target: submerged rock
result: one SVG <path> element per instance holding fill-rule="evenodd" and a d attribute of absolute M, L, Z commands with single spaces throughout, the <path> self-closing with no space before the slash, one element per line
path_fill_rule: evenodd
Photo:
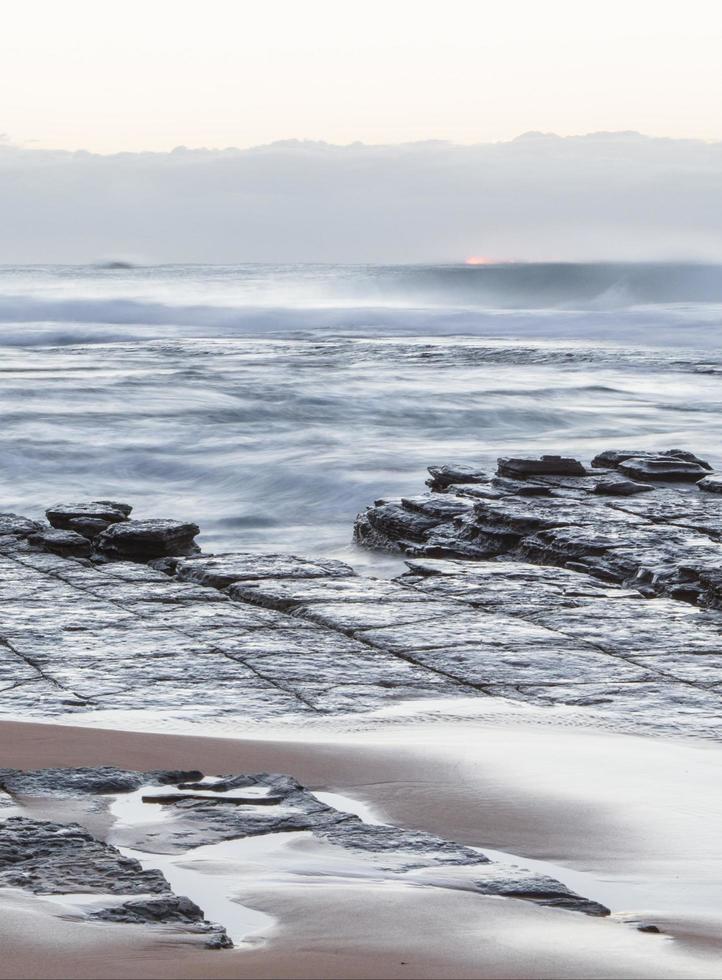
<path fill-rule="evenodd" d="M 101 554 L 109 557 L 139 561 L 147 561 L 168 556 L 188 555 L 200 551 L 194 540 L 200 529 L 195 523 L 164 519 L 151 519 L 147 520 L 128 520 L 112 524 L 96 538 L 96 548 Z"/>

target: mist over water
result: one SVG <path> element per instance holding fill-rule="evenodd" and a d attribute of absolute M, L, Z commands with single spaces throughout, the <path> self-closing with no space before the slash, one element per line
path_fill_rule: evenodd
<path fill-rule="evenodd" d="M 176 266 L 132 269 L 88 267 L 5 267 L 0 270 L 0 390 L 3 509 L 36 515 L 55 501 L 115 496 L 135 504 L 137 516 L 175 516 L 198 520 L 205 549 L 284 550 L 335 555 L 385 568 L 390 565 L 350 546 L 355 513 L 378 496 L 419 492 L 429 464 L 453 460 L 492 466 L 499 453 L 557 451 L 585 457 L 610 446 L 691 448 L 722 466 L 722 271 L 718 266 L 597 266 L 389 267 Z"/>

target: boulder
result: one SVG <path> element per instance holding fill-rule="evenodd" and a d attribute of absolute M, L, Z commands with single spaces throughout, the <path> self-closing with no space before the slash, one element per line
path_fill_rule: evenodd
<path fill-rule="evenodd" d="M 618 463 L 617 470 L 633 480 L 652 481 L 685 482 L 697 482 L 706 475 L 706 468 L 700 463 L 666 455 L 633 457 Z"/>
<path fill-rule="evenodd" d="M 58 504 L 46 509 L 46 515 L 49 522 L 54 528 L 75 531 L 85 537 L 93 538 L 109 526 L 116 523 L 126 521 L 132 509 L 130 505 L 113 501 L 93 501 L 81 503 Z"/>
<path fill-rule="evenodd" d="M 591 464 L 595 468 L 617 468 L 619 464 L 633 458 L 654 458 L 661 457 L 674 458 L 689 462 L 696 463 L 708 471 L 712 470 L 712 466 L 689 451 L 675 449 L 661 451 L 639 450 L 606 450 L 594 457 Z"/>
<path fill-rule="evenodd" d="M 539 458 L 525 458 L 503 457 L 498 459 L 498 475 L 516 480 L 539 475 L 586 476 L 587 472 L 582 463 L 572 458 L 555 455 L 543 455 Z"/>
<path fill-rule="evenodd" d="M 124 520 L 112 524 L 96 538 L 96 548 L 101 555 L 113 559 L 125 559 L 133 561 L 146 561 L 168 556 L 187 555 L 196 553 L 200 550 L 194 542 L 194 538 L 199 532 L 199 527 L 195 523 L 164 519 L 136 520 Z"/>

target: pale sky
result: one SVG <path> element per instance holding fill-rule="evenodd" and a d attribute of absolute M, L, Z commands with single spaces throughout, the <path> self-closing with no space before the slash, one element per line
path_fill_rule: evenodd
<path fill-rule="evenodd" d="M 0 131 L 15 145 L 110 152 L 171 149 L 176 146 L 247 147 L 289 138 L 389 144 L 434 138 L 469 143 L 509 139 L 531 129 L 567 135 L 606 130 L 635 130 L 657 136 L 722 140 L 722 0 L 531 0 L 289 0 L 131 0 L 28 0 L 4 4 L 0 41 Z"/>

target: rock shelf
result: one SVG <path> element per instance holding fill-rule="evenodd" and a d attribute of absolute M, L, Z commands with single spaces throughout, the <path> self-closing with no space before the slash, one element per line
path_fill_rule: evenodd
<path fill-rule="evenodd" d="M 491 861 L 479 850 L 420 831 L 369 823 L 325 803 L 289 775 L 262 773 L 204 778 L 203 773 L 132 772 L 104 767 L 95 769 L 0 770 L 0 787 L 20 810 L 30 801 L 27 815 L 0 818 L 0 887 L 15 887 L 41 895 L 98 895 L 98 902 L 79 916 L 102 921 L 171 927 L 198 936 L 207 947 L 224 948 L 232 945 L 224 926 L 207 921 L 201 908 L 190 897 L 175 894 L 161 869 L 146 867 L 123 851 L 147 855 L 146 865 L 159 853 L 192 861 L 196 847 L 274 834 L 309 833 L 324 847 L 355 854 L 377 878 L 518 899 L 595 916 L 608 916 L 609 910 L 599 903 L 576 894 L 558 880 L 517 866 Z M 141 787 L 148 789 L 156 786 L 173 793 L 148 798 L 153 804 L 136 824 L 109 819 L 109 829 L 97 837 L 82 825 L 85 819 L 97 826 L 99 811 L 112 815 L 113 801 Z M 74 819 L 60 822 L 33 819 L 32 809 L 61 800 L 72 807 Z M 269 793 L 261 807 L 251 799 L 243 803 L 223 794 L 235 789 Z"/>
<path fill-rule="evenodd" d="M 394 502 L 379 502 L 358 519 L 358 539 L 407 552 L 409 571 L 392 581 L 361 576 L 342 561 L 282 554 L 176 555 L 142 561 L 109 560 L 91 540 L 90 558 L 55 553 L 36 521 L 14 515 L 0 516 L 0 704 L 5 717 L 120 719 L 126 725 L 139 711 L 158 719 L 236 724 L 297 720 L 373 710 L 399 702 L 485 697 L 574 710 L 575 717 L 631 730 L 719 738 L 722 701 L 722 612 L 720 608 L 720 497 L 690 488 L 660 486 L 638 498 L 608 499 L 595 494 L 595 481 L 617 471 L 610 469 L 591 477 L 540 477 L 508 484 L 478 483 L 479 472 L 468 471 L 469 483 Z M 514 489 L 531 482 L 545 493 L 529 498 Z M 108 529 L 131 526 L 119 517 Z"/>

